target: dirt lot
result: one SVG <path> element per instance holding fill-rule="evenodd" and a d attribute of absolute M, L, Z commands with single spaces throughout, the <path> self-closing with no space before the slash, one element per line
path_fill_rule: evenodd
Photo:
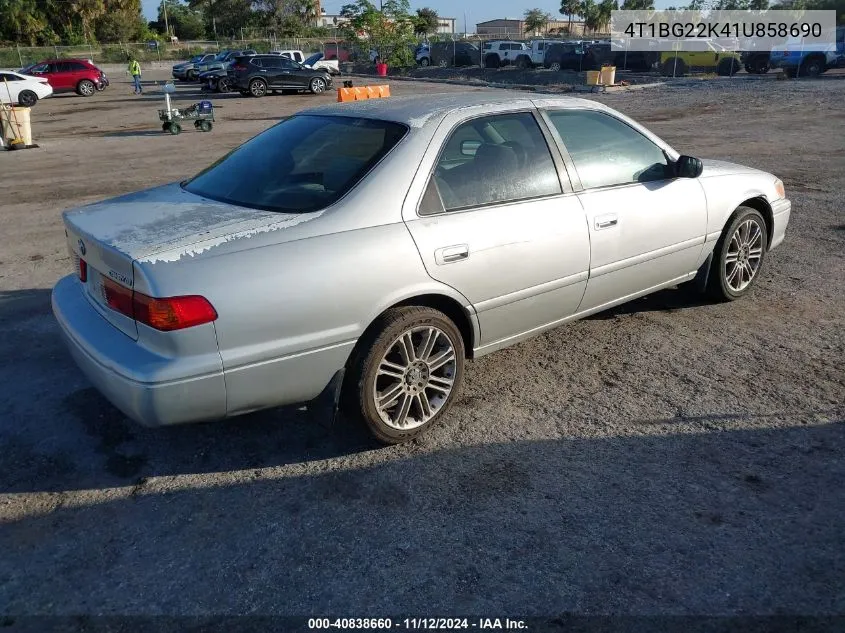
<path fill-rule="evenodd" d="M 19 614 L 173 614 L 258 613 L 360 616 L 475 614 L 494 617 L 572 613 L 656 614 L 829 614 L 845 612 L 845 371 L 845 217 L 844 81 L 834 76 L 810 81 L 716 81 L 593 96 L 643 121 L 685 153 L 744 162 L 782 176 L 795 210 L 785 243 L 772 253 L 752 295 L 732 304 L 708 305 L 678 291 L 665 291 L 469 364 L 465 389 L 449 420 L 415 445 L 379 449 L 348 422 L 330 428 L 324 415 L 295 408 L 252 415 L 226 423 L 147 431 L 127 421 L 89 386 L 62 346 L 49 307 L 49 288 L 70 269 L 59 214 L 65 208 L 188 176 L 284 115 L 333 97 L 215 98 L 220 120 L 212 134 L 162 135 L 155 117 L 161 94 L 135 97 L 121 76 L 110 89 L 89 99 L 66 95 L 43 101 L 34 109 L 34 132 L 41 149 L 0 153 L 0 421 L 0 613 L 10 625 Z M 428 99 L 457 87 L 396 81 L 391 90 Z M 186 103 L 198 98 L 181 87 L 179 99 Z"/>

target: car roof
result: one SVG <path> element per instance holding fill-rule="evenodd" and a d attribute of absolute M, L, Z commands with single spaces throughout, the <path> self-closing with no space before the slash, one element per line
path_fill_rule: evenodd
<path fill-rule="evenodd" d="M 427 124 L 436 125 L 442 117 L 456 109 L 521 102 L 532 99 L 523 92 L 515 91 L 491 90 L 466 93 L 449 93 L 431 94 L 425 99 L 421 99 L 417 96 L 406 96 L 338 103 L 314 107 L 303 110 L 299 114 L 346 116 L 384 120 L 402 123 L 412 127 L 423 127 Z M 594 109 L 603 107 L 596 102 L 584 99 L 551 95 L 542 95 L 543 104 L 578 106 L 588 107 Z"/>

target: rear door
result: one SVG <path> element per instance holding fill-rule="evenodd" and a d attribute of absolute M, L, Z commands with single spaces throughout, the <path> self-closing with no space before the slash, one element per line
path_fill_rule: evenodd
<path fill-rule="evenodd" d="M 17 101 L 18 95 L 22 81 L 19 77 L 10 73 L 4 73 L 0 72 L 0 102 L 7 103 L 13 103 Z"/>
<path fill-rule="evenodd" d="M 406 200 L 403 216 L 430 276 L 454 288 L 470 301 L 479 316 L 481 347 L 487 351 L 557 323 L 574 313 L 585 289 L 589 265 L 589 238 L 581 203 L 571 191 L 558 153 L 549 144 L 529 102 L 524 109 L 513 111 L 518 105 L 489 106 L 451 113 L 444 119 L 424 156 Z"/>

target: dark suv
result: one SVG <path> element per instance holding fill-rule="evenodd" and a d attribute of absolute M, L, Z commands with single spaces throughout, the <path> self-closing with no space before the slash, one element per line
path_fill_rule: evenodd
<path fill-rule="evenodd" d="M 315 94 L 319 94 L 332 87 L 332 78 L 325 69 L 311 69 L 285 56 L 273 55 L 246 56 L 236 57 L 228 72 L 228 78 L 233 89 L 239 90 L 242 94 L 257 97 L 265 96 L 268 91 L 285 90 L 309 91 Z"/>
<path fill-rule="evenodd" d="M 481 64 L 481 53 L 477 46 L 469 42 L 437 42 L 430 45 L 427 50 L 423 49 L 417 54 L 417 60 L 420 65 L 425 66 L 431 65 L 443 67 L 452 66 L 456 67 L 477 65 Z"/>

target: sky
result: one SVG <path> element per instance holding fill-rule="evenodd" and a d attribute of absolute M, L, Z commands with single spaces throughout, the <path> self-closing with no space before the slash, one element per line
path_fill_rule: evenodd
<path fill-rule="evenodd" d="M 521 18 L 526 9 L 537 7 L 551 14 L 555 18 L 566 19 L 558 13 L 560 3 L 548 0 L 523 0 L 526 4 L 519 3 L 512 0 L 471 0 L 461 3 L 450 2 L 449 0 L 411 0 L 411 5 L 413 10 L 426 6 L 434 9 L 442 17 L 452 17 L 457 19 L 456 30 L 464 33 L 464 13 L 466 14 L 467 32 L 474 32 L 476 23 L 499 18 Z M 160 0 L 142 0 L 143 13 L 147 20 L 156 20 Z M 321 4 L 328 14 L 337 14 L 341 6 L 349 2 L 349 0 L 322 0 Z M 655 0 L 655 8 L 659 9 L 678 4 L 677 0 Z"/>

